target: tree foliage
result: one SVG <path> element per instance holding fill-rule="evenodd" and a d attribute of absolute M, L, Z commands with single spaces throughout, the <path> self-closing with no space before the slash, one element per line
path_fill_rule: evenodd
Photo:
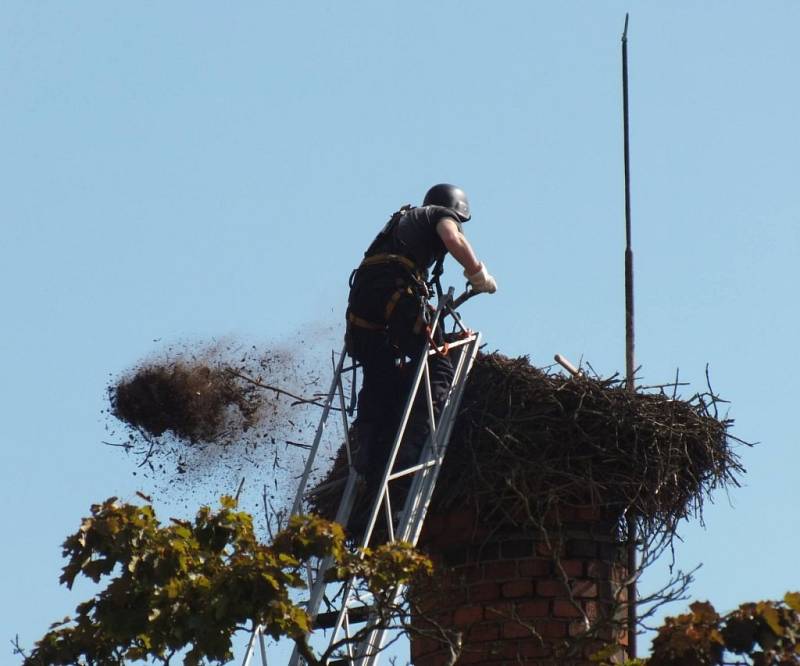
<path fill-rule="evenodd" d="M 710 602 L 694 602 L 687 613 L 667 618 L 654 639 L 651 657 L 626 662 L 627 666 L 726 666 L 730 665 L 775 666 L 796 666 L 800 664 L 800 592 L 788 592 L 781 601 L 765 601 L 741 604 L 736 610 L 721 616 Z M 597 661 L 606 664 L 605 657 L 611 654 L 610 650 L 598 656 Z"/>
<path fill-rule="evenodd" d="M 193 522 L 171 519 L 169 525 L 160 524 L 151 505 L 120 504 L 115 497 L 91 507 L 91 515 L 83 520 L 79 530 L 64 541 L 63 553 L 67 561 L 59 581 L 71 588 L 79 575 L 105 585 L 94 597 L 78 605 L 74 615 L 54 624 L 25 659 L 24 666 L 93 665 L 120 665 L 142 659 L 167 665 L 179 652 L 187 666 L 209 663 L 224 663 L 232 659 L 232 636 L 251 622 L 262 624 L 273 638 L 288 637 L 296 641 L 309 664 L 325 664 L 330 655 L 315 656 L 306 639 L 311 626 L 308 614 L 291 597 L 291 590 L 305 585 L 301 574 L 311 558 L 332 557 L 331 578 L 355 576 L 374 593 L 375 598 L 394 601 L 390 590 L 414 577 L 431 573 L 431 563 L 406 544 L 396 543 L 358 553 L 347 551 L 341 526 L 314 516 L 297 516 L 267 545 L 256 539 L 250 514 L 238 511 L 235 499 L 222 497 L 218 511 L 202 506 Z"/>

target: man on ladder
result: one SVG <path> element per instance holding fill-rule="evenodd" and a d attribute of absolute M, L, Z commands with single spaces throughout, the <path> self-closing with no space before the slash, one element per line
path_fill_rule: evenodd
<path fill-rule="evenodd" d="M 355 536 L 362 531 L 358 544 L 369 547 L 379 513 L 383 508 L 387 541 L 401 540 L 416 546 L 447 447 L 469 372 L 479 349 L 480 334 L 466 329 L 455 309 L 474 293 L 495 293 L 497 285 L 462 233 L 462 223 L 470 219 L 469 203 L 462 189 L 441 183 L 428 191 L 421 207 L 406 206 L 394 214 L 369 247 L 360 266 L 351 274 L 345 351 L 340 356 L 292 508 L 292 516 L 302 512 L 309 481 L 333 402 L 339 398 L 344 431 L 350 430 L 342 374 L 362 366 L 363 384 L 358 396 L 358 416 L 354 423 L 361 454 L 354 457 L 335 516 Z M 350 664 L 376 666 L 388 627 L 379 622 L 371 600 L 362 598 L 353 579 L 330 581 L 327 575 L 333 560 L 329 557 L 307 568 L 309 596 L 305 606 L 315 629 L 331 629 L 327 648 Z M 462 266 L 472 289 L 453 300 L 453 288 L 443 297 L 438 281 L 444 259 L 449 251 Z M 366 475 L 371 506 L 363 523 L 352 513 L 359 475 Z M 254 629 L 243 664 L 249 666 L 258 641 L 265 665 L 264 626 L 258 625 Z M 452 353 L 449 357 L 441 330 L 444 313 L 452 315 L 461 334 L 449 340 Z M 390 498 L 390 481 L 405 498 L 402 503 Z M 427 301 L 435 287 L 440 302 L 434 311 Z M 292 666 L 305 663 L 297 648 L 288 663 Z M 390 592 L 396 603 L 401 597 L 404 584 Z M 367 622 L 355 641 L 352 625 Z M 357 362 L 347 367 L 346 358 L 353 358 Z M 327 611 L 319 612 L 324 601 Z"/>
<path fill-rule="evenodd" d="M 405 206 L 395 213 L 369 246 L 359 267 L 351 273 L 346 338 L 347 351 L 363 367 L 363 385 L 358 396 L 358 415 L 354 423 L 359 449 L 356 464 L 358 471 L 366 476 L 368 492 L 373 493 L 379 484 L 404 402 L 409 392 L 406 367 L 413 369 L 426 346 L 426 338 L 439 349 L 444 341 L 439 327 L 431 337 L 428 318 L 430 313 L 428 300 L 441 272 L 444 259 L 448 251 L 464 269 L 464 274 L 475 292 L 494 293 L 498 285 L 479 260 L 463 233 L 462 224 L 471 218 L 468 198 L 460 188 L 447 184 L 438 184 L 428 190 L 421 207 Z M 429 429 L 426 411 L 419 406 L 413 410 L 396 462 L 398 467 L 407 467 L 416 463 Z M 437 416 L 453 378 L 453 367 L 446 354 L 440 351 L 430 357 L 430 379 L 435 412 Z"/>

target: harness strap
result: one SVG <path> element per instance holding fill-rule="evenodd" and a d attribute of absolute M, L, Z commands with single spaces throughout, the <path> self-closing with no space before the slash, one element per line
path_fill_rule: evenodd
<path fill-rule="evenodd" d="M 402 255 L 389 253 L 381 253 L 366 257 L 361 263 L 359 268 L 386 263 L 400 263 L 408 269 L 420 280 L 422 276 L 422 273 L 411 259 Z"/>
<path fill-rule="evenodd" d="M 384 311 L 384 322 L 388 322 L 394 312 L 399 301 L 405 294 L 414 295 L 410 287 L 404 286 L 394 291 L 392 295 L 387 302 Z M 370 330 L 386 330 L 386 323 L 378 323 L 367 320 L 349 311 L 347 317 L 348 321 L 353 325 Z"/>
<path fill-rule="evenodd" d="M 385 324 L 379 324 L 368 321 L 348 311 L 347 318 L 348 322 L 352 325 L 370 330 L 382 331 L 386 328 Z"/>
<path fill-rule="evenodd" d="M 384 319 L 387 323 L 392 315 L 401 297 L 405 294 L 412 294 L 412 293 L 409 287 L 397 289 L 391 296 L 386 305 L 384 313 Z"/>

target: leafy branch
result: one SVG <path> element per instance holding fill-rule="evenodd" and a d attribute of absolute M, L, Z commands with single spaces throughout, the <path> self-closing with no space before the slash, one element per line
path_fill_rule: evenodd
<path fill-rule="evenodd" d="M 311 559 L 332 557 L 334 577 L 353 577 L 370 592 L 383 619 L 390 624 L 403 612 L 388 592 L 418 576 L 430 576 L 431 562 L 404 543 L 395 543 L 361 554 L 349 552 L 344 546 L 344 533 L 339 525 L 314 516 L 295 516 L 270 544 L 260 543 L 254 533 L 251 515 L 237 510 L 236 499 L 222 496 L 218 511 L 202 506 L 192 522 L 172 518 L 166 526 L 159 523 L 152 506 L 121 503 L 114 497 L 91 507 L 91 514 L 62 545 L 66 562 L 59 581 L 71 589 L 78 576 L 106 585 L 94 597 L 77 605 L 75 615 L 54 623 L 28 654 L 17 642 L 14 650 L 24 658 L 23 666 L 118 665 L 143 660 L 168 666 L 179 652 L 185 665 L 222 664 L 232 659 L 232 636 L 252 623 L 261 624 L 274 639 L 285 637 L 294 640 L 309 666 L 324 666 L 343 644 L 316 656 L 307 639 L 312 624 L 306 611 L 291 599 L 290 590 L 305 586 L 302 574 Z M 358 633 L 347 640 L 358 641 Z"/>

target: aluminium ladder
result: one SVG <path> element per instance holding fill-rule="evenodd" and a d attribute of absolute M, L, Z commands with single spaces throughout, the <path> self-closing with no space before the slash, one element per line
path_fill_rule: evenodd
<path fill-rule="evenodd" d="M 417 366 L 411 388 L 377 493 L 373 499 L 365 531 L 358 544 L 362 548 L 370 545 L 381 510 L 384 514 L 387 542 L 405 541 L 415 546 L 418 540 L 459 408 L 467 378 L 479 348 L 480 334 L 465 329 L 456 308 L 477 292 L 469 291 L 453 300 L 453 288 L 441 296 L 430 327 L 434 332 L 446 315 L 452 315 L 459 337 L 448 344 L 454 368 L 453 378 L 437 421 L 432 398 L 428 357 L 441 351 L 428 342 Z M 306 609 L 315 628 L 332 628 L 328 648 L 341 641 L 343 653 L 332 663 L 356 666 L 375 666 L 378 662 L 386 631 L 385 627 L 378 625 L 365 602 L 357 597 L 352 580 L 326 583 L 325 572 L 332 567 L 331 558 L 326 559 L 307 569 L 308 599 Z M 356 499 L 359 475 L 354 466 L 350 444 L 348 414 L 343 377 L 350 372 L 354 373 L 351 389 L 355 395 L 355 372 L 360 366 L 354 361 L 347 365 L 347 353 L 343 350 L 336 365 L 333 378 L 292 506 L 291 516 L 302 512 L 308 481 L 315 468 L 315 459 L 331 412 L 337 400 L 345 435 L 348 474 L 334 521 L 346 526 Z M 429 427 L 429 432 L 416 465 L 396 471 L 392 470 L 420 389 L 424 391 Z M 252 633 L 242 666 L 249 666 L 258 644 L 262 666 L 267 666 L 267 654 L 262 627 L 257 626 Z M 400 479 L 411 479 L 402 512 L 393 511 L 389 487 Z M 351 640 L 351 624 L 367 621 L 359 642 Z M 324 599 L 331 606 L 329 599 L 338 600 L 339 609 L 323 613 L 318 612 Z M 304 661 L 295 647 L 288 666 L 302 666 Z M 404 590 L 402 586 L 392 591 L 394 600 L 399 600 Z M 338 588 L 333 595 L 325 595 L 328 588 Z"/>

